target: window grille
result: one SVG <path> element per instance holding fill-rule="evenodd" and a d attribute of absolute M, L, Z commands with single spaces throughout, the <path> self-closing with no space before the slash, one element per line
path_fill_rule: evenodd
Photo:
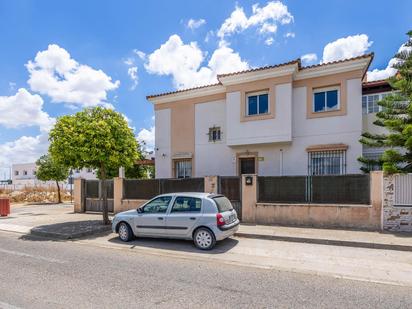
<path fill-rule="evenodd" d="M 327 150 L 329 151 L 324 151 L 308 152 L 308 175 L 337 175 L 346 174 L 346 150 Z"/>

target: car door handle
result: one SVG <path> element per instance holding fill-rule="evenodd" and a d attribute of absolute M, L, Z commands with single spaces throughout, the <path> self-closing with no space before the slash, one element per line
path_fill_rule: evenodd
<path fill-rule="evenodd" d="M 190 217 L 190 220 L 196 220 L 196 218 L 194 217 Z"/>
<path fill-rule="evenodd" d="M 158 217 L 158 220 L 163 220 L 165 218 L 161 217 Z"/>

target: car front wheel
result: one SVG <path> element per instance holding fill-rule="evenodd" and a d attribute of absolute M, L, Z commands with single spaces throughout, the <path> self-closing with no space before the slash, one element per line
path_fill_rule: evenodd
<path fill-rule="evenodd" d="M 120 223 L 120 225 L 118 231 L 119 237 L 122 241 L 126 242 L 130 241 L 133 237 L 133 233 L 131 229 L 128 224 L 124 223 Z"/>
<path fill-rule="evenodd" d="M 216 242 L 214 234 L 209 229 L 205 228 L 198 228 L 194 234 L 194 243 L 196 247 L 202 250 L 208 250 L 212 249 L 215 245 Z"/>

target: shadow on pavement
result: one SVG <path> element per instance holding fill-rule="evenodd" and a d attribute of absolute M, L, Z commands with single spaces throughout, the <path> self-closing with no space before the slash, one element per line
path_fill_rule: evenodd
<path fill-rule="evenodd" d="M 238 244 L 238 240 L 232 238 L 228 238 L 221 241 L 217 242 L 215 247 L 211 250 L 201 250 L 196 248 L 191 240 L 168 239 L 166 238 L 137 238 L 130 242 L 122 242 L 117 236 L 107 240 L 110 242 L 132 248 L 130 249 L 146 248 L 159 249 L 176 251 L 183 252 L 187 252 L 209 254 L 220 254 L 228 252 Z"/>

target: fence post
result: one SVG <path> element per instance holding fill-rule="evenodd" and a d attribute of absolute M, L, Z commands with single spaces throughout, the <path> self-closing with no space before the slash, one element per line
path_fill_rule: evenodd
<path fill-rule="evenodd" d="M 85 212 L 85 179 L 79 178 L 75 179 L 74 180 L 74 212 L 76 213 L 80 213 Z"/>
<path fill-rule="evenodd" d="M 205 176 L 204 179 L 204 192 L 207 193 L 213 193 L 217 194 L 218 192 L 218 176 Z"/>
<path fill-rule="evenodd" d="M 257 192 L 257 177 L 254 173 L 254 175 L 242 175 L 242 186 L 241 190 L 242 194 L 242 221 L 246 223 L 256 223 L 256 214 Z M 252 177 L 252 183 L 247 185 L 246 181 L 246 177 Z"/>
<path fill-rule="evenodd" d="M 383 209 L 382 205 L 383 197 L 383 171 L 370 171 L 370 202 L 372 206 L 372 214 L 376 219 L 376 225 L 376 229 L 383 230 Z"/>
<path fill-rule="evenodd" d="M 114 184 L 113 203 L 114 203 L 113 210 L 114 213 L 117 213 L 122 211 L 123 190 L 123 181 L 124 179 L 120 177 L 115 177 L 113 180 Z"/>

